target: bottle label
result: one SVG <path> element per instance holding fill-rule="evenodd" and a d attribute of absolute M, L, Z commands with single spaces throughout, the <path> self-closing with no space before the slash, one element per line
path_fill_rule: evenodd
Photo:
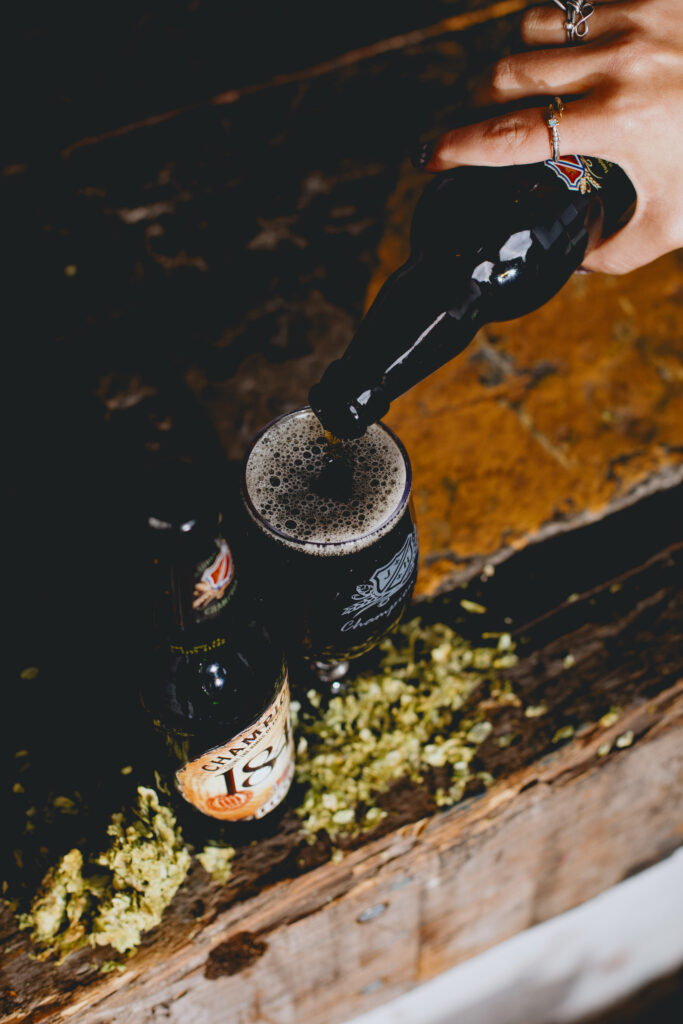
<path fill-rule="evenodd" d="M 351 604 L 344 608 L 342 613 L 346 620 L 341 627 L 343 633 L 366 626 L 373 621 L 373 617 L 368 618 L 367 612 L 382 609 L 389 611 L 386 607 L 394 599 L 397 606 L 405 596 L 403 592 L 413 579 L 418 557 L 418 548 L 415 530 L 412 528 L 401 548 L 386 564 L 375 570 L 369 581 L 358 585 L 351 599 Z M 375 614 L 374 618 L 381 617 Z"/>
<path fill-rule="evenodd" d="M 217 537 L 215 541 L 216 549 L 206 558 L 196 566 L 194 578 L 192 604 L 196 625 L 216 616 L 225 606 L 231 597 L 235 578 L 234 560 L 227 542 L 221 537 Z"/>
<path fill-rule="evenodd" d="M 550 159 L 543 162 L 566 184 L 568 189 L 584 194 L 592 190 L 601 188 L 600 178 L 611 170 L 611 163 L 600 158 L 571 155 L 560 157 L 557 161 Z"/>
<path fill-rule="evenodd" d="M 245 821 L 262 818 L 281 802 L 289 789 L 294 773 L 294 746 L 289 714 L 290 695 L 288 682 L 286 678 L 277 697 L 257 722 L 223 745 L 213 748 L 189 762 L 176 772 L 176 783 L 182 796 L 204 814 L 224 821 Z"/>

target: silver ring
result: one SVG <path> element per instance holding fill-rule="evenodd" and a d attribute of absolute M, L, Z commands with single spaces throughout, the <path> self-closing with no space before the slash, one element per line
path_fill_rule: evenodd
<path fill-rule="evenodd" d="M 548 107 L 548 113 L 546 122 L 551 134 L 552 154 L 552 160 L 557 161 L 560 157 L 560 138 L 558 125 L 564 111 L 564 107 L 561 98 L 556 96 Z"/>
<path fill-rule="evenodd" d="M 593 14 L 596 7 L 588 0 L 552 0 L 565 14 L 564 26 L 567 44 L 572 44 L 585 38 L 589 30 L 588 20 Z"/>

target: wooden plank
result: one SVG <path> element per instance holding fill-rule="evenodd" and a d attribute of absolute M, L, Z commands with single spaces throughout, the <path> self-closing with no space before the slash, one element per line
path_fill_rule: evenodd
<path fill-rule="evenodd" d="M 348 855 L 341 864 L 329 864 L 306 876 L 269 887 L 248 903 L 227 909 L 178 950 L 152 963 L 144 955 L 132 961 L 127 972 L 75 997 L 59 1018 L 81 1024 L 144 1022 L 161 1013 L 169 1021 L 202 1024 L 219 1019 L 229 1006 L 233 1024 L 286 1024 L 303 1018 L 314 1024 L 334 1024 L 386 1000 L 524 928 L 570 908 L 666 854 L 683 842 L 683 681 L 619 723 L 641 734 L 641 743 L 605 761 L 595 757 L 602 735 L 572 744 L 559 755 L 508 778 L 482 798 L 430 820 L 421 820 Z M 230 960 L 220 968 L 221 947 L 245 931 L 264 943 L 263 955 L 234 975 Z M 34 1020 L 58 1019 L 49 1013 L 49 998 Z M 23 1019 L 10 1013 L 8 1023 Z"/>
<path fill-rule="evenodd" d="M 6 1021 L 74 1019 L 92 1024 L 138 1018 L 177 1000 L 180 1013 L 202 1022 L 217 1010 L 214 999 L 230 999 L 237 1020 L 286 1022 L 302 1011 L 314 1021 L 343 1019 L 525 927 L 580 902 L 645 864 L 664 856 L 683 841 L 679 779 L 682 768 L 683 652 L 680 642 L 682 544 L 678 541 L 646 558 L 646 550 L 680 529 L 680 508 L 674 494 L 658 496 L 590 528 L 521 552 L 490 579 L 459 593 L 487 599 L 494 620 L 506 608 L 514 611 L 521 661 L 510 673 L 523 707 L 491 710 L 494 732 L 480 749 L 481 766 L 498 780 L 492 790 L 444 814 L 435 813 L 430 779 L 421 787 L 399 785 L 383 799 L 389 815 L 376 837 L 348 844 L 341 863 L 329 862 L 330 844 L 305 845 L 291 815 L 274 837 L 238 850 L 233 880 L 221 889 L 196 866 L 156 930 L 148 934 L 122 974 L 100 975 L 99 967 L 110 951 L 78 952 L 61 964 L 31 962 L 27 936 L 17 932 L 8 913 L 4 919 L 3 1009 Z M 96 738 L 103 772 L 125 728 L 134 746 L 145 742 L 126 704 L 112 709 L 111 739 L 101 729 Z M 631 552 L 635 561 L 619 577 L 605 568 L 625 561 L 620 537 L 640 538 Z M 554 733 L 571 723 L 577 738 L 559 749 Z M 598 720 L 616 702 L 622 709 L 617 721 L 606 730 Z M 524 707 L 546 703 L 548 713 L 538 718 L 525 716 Z M 438 619 L 449 614 L 448 601 L 424 610 Z M 496 737 L 512 733 L 518 741 L 501 749 Z M 622 749 L 614 741 L 633 732 L 633 746 Z M 76 767 L 88 754 L 83 739 L 75 753 Z M 60 730 L 58 705 L 51 715 L 52 729 Z M 578 588 L 569 601 L 562 586 Z"/>

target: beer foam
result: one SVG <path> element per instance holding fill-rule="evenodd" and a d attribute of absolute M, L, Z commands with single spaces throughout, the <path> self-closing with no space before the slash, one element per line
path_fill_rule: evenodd
<path fill-rule="evenodd" d="M 246 460 L 244 484 L 251 512 L 261 528 L 276 532 L 284 543 L 299 547 L 312 547 L 325 554 L 324 545 L 335 545 L 328 553 L 364 548 L 390 527 L 397 512 L 404 508 L 408 471 L 405 454 L 392 434 L 380 424 L 371 425 L 364 436 L 358 439 L 339 441 L 332 449 L 315 414 L 308 407 L 277 419 L 255 442 Z M 351 470 L 352 484 L 350 496 L 345 499 L 323 496 L 316 492 L 314 485 L 324 469 L 325 460 L 333 451 L 341 454 Z"/>

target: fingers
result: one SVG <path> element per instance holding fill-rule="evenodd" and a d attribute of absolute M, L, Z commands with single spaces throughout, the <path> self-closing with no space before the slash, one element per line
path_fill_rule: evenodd
<path fill-rule="evenodd" d="M 551 156 L 551 139 L 547 124 L 548 108 L 543 107 L 516 111 L 485 121 L 452 130 L 439 138 L 432 145 L 431 152 L 421 166 L 430 171 L 438 171 L 465 164 L 480 166 L 502 166 L 543 161 Z M 566 106 L 560 125 L 561 152 L 565 154 L 598 152 L 607 158 L 611 157 L 609 133 L 594 104 L 578 101 Z"/>
<path fill-rule="evenodd" d="M 556 45 L 567 44 L 565 28 L 566 14 L 555 4 L 548 4 L 543 7 L 533 8 L 526 12 L 522 21 L 522 38 L 528 45 Z M 584 39 L 596 40 L 624 28 L 628 20 L 629 3 L 595 1 L 593 13 L 586 22 L 587 32 Z"/>
<path fill-rule="evenodd" d="M 496 63 L 487 82 L 478 89 L 477 98 L 480 103 L 504 103 L 535 95 L 574 94 L 584 93 L 603 77 L 606 60 L 604 47 L 586 45 L 570 49 L 540 50 L 503 58 Z"/>

